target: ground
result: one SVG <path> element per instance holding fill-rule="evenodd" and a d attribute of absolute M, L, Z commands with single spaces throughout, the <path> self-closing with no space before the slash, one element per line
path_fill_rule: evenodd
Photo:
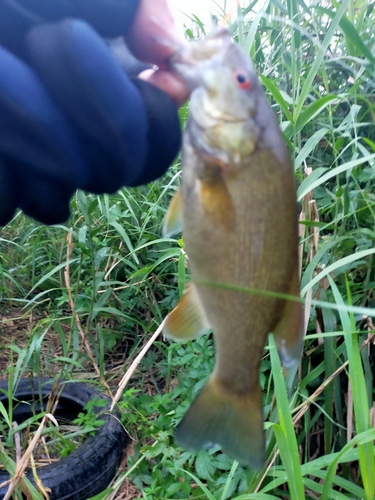
<path fill-rule="evenodd" d="M 45 319 L 46 315 L 34 311 L 26 313 L 22 308 L 15 308 L 11 307 L 4 310 L 0 315 L 0 379 L 5 381 L 8 377 L 9 369 L 11 364 L 15 368 L 18 358 L 17 348 L 24 350 L 28 348 L 31 333 L 38 323 Z M 58 365 L 51 364 L 51 360 L 55 357 L 61 356 L 62 352 L 61 340 L 55 331 L 50 330 L 45 335 L 41 345 L 40 366 L 42 375 L 50 376 L 59 369 Z M 127 478 L 113 500 L 129 500 L 137 498 L 141 498 L 142 494 L 137 489 Z M 118 366 L 123 365 L 124 361 L 124 355 L 119 352 L 108 356 L 105 371 L 107 373 L 114 372 Z M 87 379 L 88 375 L 93 378 L 97 379 L 98 375 L 93 370 L 91 365 L 87 362 L 87 367 L 90 372 L 82 373 L 83 377 Z M 115 393 L 120 377 L 115 378 L 111 377 L 110 387 L 113 393 Z M 127 463 L 127 457 L 125 453 L 120 469 L 125 470 Z M 67 337 L 69 330 L 69 326 L 63 324 L 62 328 Z M 49 463 L 43 458 L 43 465 Z M 120 346 L 119 351 L 123 351 Z"/>

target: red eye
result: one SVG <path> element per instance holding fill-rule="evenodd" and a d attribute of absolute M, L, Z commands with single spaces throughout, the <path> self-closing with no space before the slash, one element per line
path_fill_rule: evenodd
<path fill-rule="evenodd" d="M 236 76 L 237 82 L 238 80 L 239 87 L 243 89 L 247 89 L 251 88 L 252 84 L 250 80 L 246 75 L 242 73 L 238 73 Z"/>

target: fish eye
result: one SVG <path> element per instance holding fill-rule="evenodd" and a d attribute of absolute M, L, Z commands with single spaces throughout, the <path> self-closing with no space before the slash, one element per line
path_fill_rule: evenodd
<path fill-rule="evenodd" d="M 242 73 L 239 73 L 235 75 L 238 83 L 239 83 L 239 87 L 243 89 L 247 89 L 251 88 L 252 85 L 250 80 L 246 75 Z"/>

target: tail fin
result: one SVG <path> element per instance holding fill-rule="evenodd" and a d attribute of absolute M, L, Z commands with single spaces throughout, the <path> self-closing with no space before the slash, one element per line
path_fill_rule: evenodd
<path fill-rule="evenodd" d="M 197 451 L 203 448 L 209 448 L 217 444 L 221 445 L 224 452 L 241 463 L 257 470 L 261 469 L 264 464 L 264 440 L 262 406 L 262 394 L 259 386 L 251 393 L 240 395 L 229 392 L 212 376 L 208 382 L 201 391 L 178 426 L 176 432 L 176 443 L 187 450 Z"/>

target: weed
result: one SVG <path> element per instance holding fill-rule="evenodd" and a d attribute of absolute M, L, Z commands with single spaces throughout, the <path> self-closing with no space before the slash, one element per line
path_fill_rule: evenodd
<path fill-rule="evenodd" d="M 95 398 L 87 403 L 84 407 L 82 412 L 78 413 L 77 417 L 71 422 L 83 428 L 83 431 L 93 436 L 95 435 L 95 429 L 103 425 L 104 421 L 98 417 L 98 413 L 94 412 L 95 408 L 101 408 L 108 404 L 106 400 L 95 397 Z"/>

